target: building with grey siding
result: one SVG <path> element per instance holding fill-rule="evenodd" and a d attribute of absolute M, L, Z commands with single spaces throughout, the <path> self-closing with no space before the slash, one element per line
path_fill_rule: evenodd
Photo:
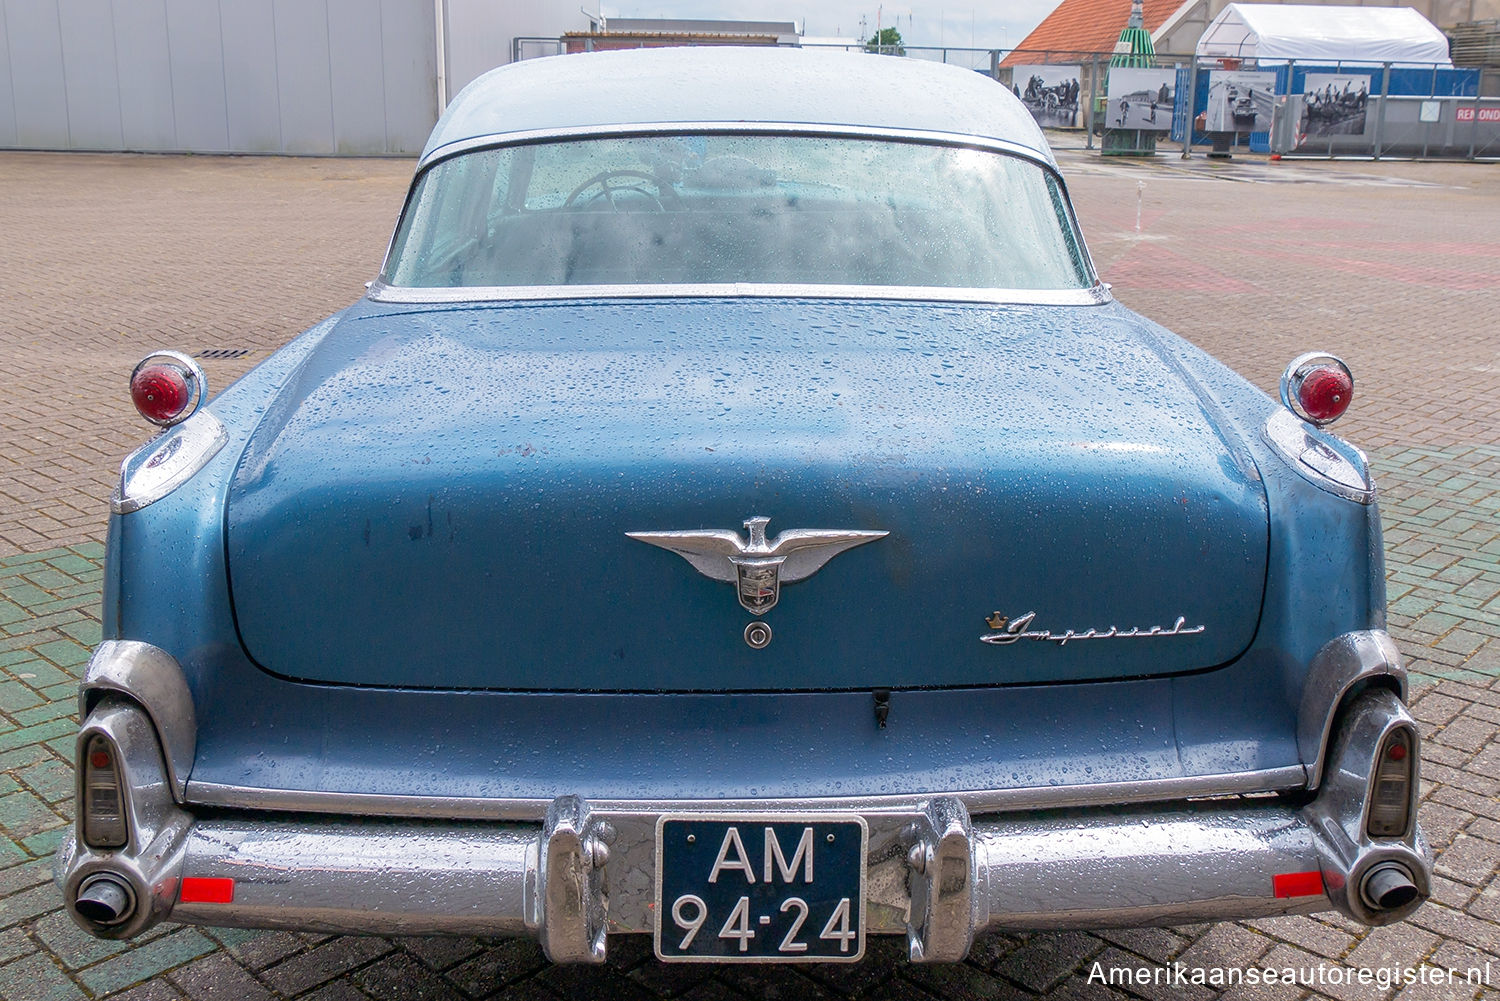
<path fill-rule="evenodd" d="M 446 99 L 480 73 L 509 61 L 514 36 L 557 35 L 589 25 L 573 0 L 159 0 L 0 0 L 0 149 L 237 153 L 408 155 L 419 152 Z"/>

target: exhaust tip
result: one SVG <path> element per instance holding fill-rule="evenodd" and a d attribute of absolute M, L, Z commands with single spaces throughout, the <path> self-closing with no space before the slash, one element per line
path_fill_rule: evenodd
<path fill-rule="evenodd" d="M 1361 893 L 1367 905 L 1374 909 L 1385 911 L 1393 911 L 1404 907 L 1417 900 L 1420 894 L 1410 871 L 1403 865 L 1393 862 L 1386 862 L 1372 868 L 1361 884 Z"/>
<path fill-rule="evenodd" d="M 127 884 L 117 877 L 106 874 L 98 874 L 87 879 L 80 887 L 74 906 L 79 915 L 96 924 L 106 926 L 119 924 L 129 919 L 134 911 L 133 896 Z"/>

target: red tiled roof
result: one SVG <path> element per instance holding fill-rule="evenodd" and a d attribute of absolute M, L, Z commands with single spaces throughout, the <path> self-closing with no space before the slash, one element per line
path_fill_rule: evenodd
<path fill-rule="evenodd" d="M 1044 51 L 1056 51 L 1060 55 L 1052 61 L 1064 62 L 1063 54 L 1111 53 L 1122 31 L 1128 24 L 1132 0 L 1064 0 L 1003 60 L 1002 66 L 1045 62 Z M 1143 0 L 1145 29 L 1154 33 L 1181 5 L 1183 0 Z"/>

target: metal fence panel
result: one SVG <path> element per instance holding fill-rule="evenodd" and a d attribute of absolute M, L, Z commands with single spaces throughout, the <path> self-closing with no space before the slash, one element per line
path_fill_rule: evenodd
<path fill-rule="evenodd" d="M 904 55 L 912 57 L 956 66 L 990 75 L 992 67 L 994 50 L 974 48 L 906 46 Z"/>
<path fill-rule="evenodd" d="M 1013 89 L 1026 102 L 1026 81 L 1016 80 L 1016 68 L 1026 66 L 1078 66 L 1077 106 L 1072 125 L 1068 127 L 1047 127 L 1049 143 L 1055 148 L 1094 148 L 1097 142 L 1107 153 L 1115 155 L 1147 155 L 1155 151 L 1158 142 L 1179 136 L 1186 121 L 1186 105 L 1190 77 L 1183 65 L 1192 58 L 1167 52 L 1148 57 L 1136 57 L 1137 64 L 1124 69 L 1155 69 L 1165 73 L 1160 83 L 1172 87 L 1172 105 L 1156 108 L 1156 122 L 1161 128 L 1119 128 L 1120 113 L 1112 113 L 1107 103 L 1112 60 L 1116 53 L 1073 50 L 1017 50 L 997 53 L 997 79 Z"/>
<path fill-rule="evenodd" d="M 114 0 L 112 22 L 115 30 L 117 70 L 121 100 L 122 149 L 147 151 L 178 149 L 175 121 L 173 87 L 165 0 Z"/>
<path fill-rule="evenodd" d="M 274 18 L 270 5 L 221 0 L 220 7 L 224 47 L 224 86 L 227 97 L 228 149 L 250 152 L 278 152 L 283 148 L 282 127 L 276 59 L 268 57 L 276 51 Z"/>
<path fill-rule="evenodd" d="M 1277 108 L 1278 118 L 1271 140 L 1270 151 L 1287 155 L 1325 157 L 1347 156 L 1464 157 L 1494 156 L 1493 129 L 1484 120 L 1487 113 L 1478 111 L 1479 74 L 1473 69 L 1436 66 L 1401 66 L 1385 63 L 1293 63 L 1281 69 L 1283 99 Z"/>
<path fill-rule="evenodd" d="M 111 5 L 110 0 L 59 0 L 58 9 L 67 110 L 69 145 L 77 149 L 118 149 L 123 141 Z"/>
<path fill-rule="evenodd" d="M 26 146 L 48 149 L 62 149 L 68 146 L 67 109 L 60 34 L 56 9 L 50 4 L 36 3 L 31 0 L 8 0 L 4 3 L 12 82 L 14 88 L 17 141 Z"/>
<path fill-rule="evenodd" d="M 1055 148 L 1083 147 L 1093 141 L 1087 129 L 1088 117 L 1085 111 L 1090 102 L 1092 83 L 1090 77 L 1092 53 L 1056 50 L 1013 50 L 997 61 L 994 77 L 1021 99 L 1047 132 L 1049 143 Z M 1058 67 L 1056 80 L 1044 73 L 1033 87 L 1033 77 L 1039 76 L 1029 67 Z M 1071 92 L 1076 81 L 1076 94 Z"/>
<path fill-rule="evenodd" d="M 1176 67 L 1174 93 L 1177 97 L 1174 103 L 1172 127 L 1168 137 L 1181 142 L 1187 128 L 1189 118 L 1188 107 L 1191 100 L 1190 87 L 1193 76 L 1191 67 Z"/>
<path fill-rule="evenodd" d="M 1500 154 L 1500 99 L 1465 97 L 1429 97 L 1400 95 L 1390 97 L 1382 103 L 1382 126 L 1380 150 L 1382 156 L 1471 157 L 1494 157 Z"/>

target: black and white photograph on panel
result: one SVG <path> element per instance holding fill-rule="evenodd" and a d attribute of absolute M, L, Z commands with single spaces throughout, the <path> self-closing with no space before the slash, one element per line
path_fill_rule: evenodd
<path fill-rule="evenodd" d="M 1209 132 L 1227 132 L 1246 133 L 1267 131 L 1270 127 L 1276 75 L 1271 72 L 1233 71 L 1212 71 L 1210 77 L 1205 130 Z"/>
<path fill-rule="evenodd" d="M 1304 79 L 1302 116 L 1299 130 L 1307 139 L 1335 135 L 1362 135 L 1367 130 L 1366 107 L 1370 91 L 1371 77 L 1367 75 L 1329 74 L 1308 73 Z"/>
<path fill-rule="evenodd" d="M 1176 74 L 1176 70 L 1136 67 L 1111 67 L 1108 77 L 1106 127 L 1113 129 L 1129 129 L 1147 131 L 1167 131 L 1171 129 Z"/>
<path fill-rule="evenodd" d="M 1021 99 L 1040 127 L 1069 128 L 1077 126 L 1081 70 L 1080 65 L 1020 65 L 1013 68 L 1013 92 Z"/>

